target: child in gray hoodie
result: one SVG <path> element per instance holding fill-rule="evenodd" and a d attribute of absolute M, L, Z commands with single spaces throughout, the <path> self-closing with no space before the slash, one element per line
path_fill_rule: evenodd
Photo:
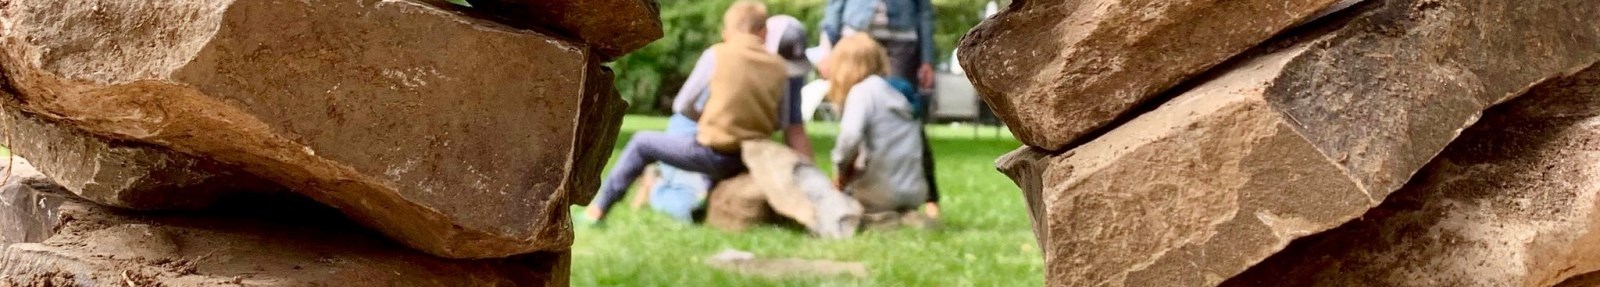
<path fill-rule="evenodd" d="M 914 210 L 927 201 L 929 188 L 923 168 L 924 149 L 921 124 L 915 117 L 911 103 L 883 78 L 888 72 L 888 60 L 883 49 L 867 35 L 858 34 L 846 37 L 837 44 L 822 66 L 831 86 L 828 99 L 842 110 L 840 129 L 832 156 L 837 171 L 836 184 L 861 202 L 867 213 L 889 211 L 904 212 Z"/>

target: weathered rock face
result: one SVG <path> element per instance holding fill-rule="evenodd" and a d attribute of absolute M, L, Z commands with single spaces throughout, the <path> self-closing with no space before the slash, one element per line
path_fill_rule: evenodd
<path fill-rule="evenodd" d="M 64 188 L 56 184 L 42 174 L 24 159 L 13 156 L 9 158 L 0 171 L 4 173 L 4 182 L 0 184 L 0 247 L 26 242 L 39 242 L 51 236 L 60 219 L 59 214 L 54 213 L 67 198 Z"/>
<path fill-rule="evenodd" d="M 1046 151 L 1035 148 L 1025 146 L 1002 156 L 996 160 L 996 167 L 1018 185 L 1022 193 L 1029 212 L 1031 226 L 1040 247 L 1046 246 L 1046 239 L 1050 238 L 1047 227 L 1048 215 L 1044 209 L 1046 205 L 1043 199 L 1043 185 L 1046 181 L 1042 177 L 1050 167 L 1048 161 L 1051 155 Z M 1044 249 L 1043 253 L 1047 259 L 1050 254 L 1048 249 Z"/>
<path fill-rule="evenodd" d="M 976 26 L 960 43 L 960 61 L 980 94 L 1019 139 L 1028 145 L 1058 152 L 1082 136 L 1102 128 L 1131 109 L 1190 78 L 1333 6 L 1338 0 L 1167 1 L 1136 0 L 1076 0 L 1072 1 L 1016 0 L 1010 7 Z"/>
<path fill-rule="evenodd" d="M 1249 60 L 1092 141 L 1060 155 L 1021 161 L 1010 170 L 1040 172 L 1034 175 L 1011 175 L 1018 179 L 1040 179 L 1018 185 L 1038 188 L 1048 283 L 1057 285 L 1162 286 L 1211 286 L 1239 272 L 1283 248 L 1290 240 L 1337 226 L 1373 208 L 1441 150 L 1490 105 L 1511 98 L 1542 79 L 1573 72 L 1600 60 L 1600 28 L 1584 20 L 1600 12 L 1600 2 L 1548 0 L 1512 3 L 1482 0 L 1446 2 L 1399 0 L 1379 0 L 1329 34 Z"/>
<path fill-rule="evenodd" d="M 1410 184 L 1364 216 L 1341 227 L 1295 241 L 1288 248 L 1226 283 L 1230 286 L 1550 286 L 1579 274 L 1600 270 L 1600 65 L 1570 78 L 1548 82 L 1516 100 L 1487 112 L 1485 118 L 1466 132 Z"/>
<path fill-rule="evenodd" d="M 774 211 L 803 225 L 813 234 L 825 238 L 847 238 L 853 236 L 860 225 L 864 209 L 860 203 L 833 187 L 828 177 L 819 169 L 800 160 L 799 156 L 786 146 L 766 140 L 755 140 L 741 143 L 742 158 L 758 188 L 764 195 L 765 200 Z"/>
<path fill-rule="evenodd" d="M 0 47 L 0 62 L 17 94 L 18 108 L 102 137 L 153 144 L 233 165 L 335 207 L 356 220 L 413 247 L 448 258 L 499 257 L 542 250 L 564 250 L 572 241 L 567 207 L 572 197 L 565 190 L 583 190 L 573 171 L 594 168 L 599 151 L 574 148 L 586 136 L 605 133 L 617 115 L 604 114 L 618 105 L 614 98 L 590 99 L 584 89 L 600 76 L 586 48 L 540 34 L 467 18 L 426 4 L 396 0 L 311 2 L 280 0 L 246 1 L 212 1 L 14 0 L 0 8 L 7 26 Z M 586 106 L 597 107 L 592 115 L 578 112 Z"/>
<path fill-rule="evenodd" d="M 502 17 L 503 22 L 526 28 L 545 28 L 587 43 L 607 60 L 615 58 L 640 48 L 664 35 L 659 15 L 659 3 L 654 0 L 596 0 L 574 1 L 526 0 L 467 0 L 472 6 Z"/>
<path fill-rule="evenodd" d="M 762 192 L 751 175 L 743 174 L 718 182 L 709 194 L 705 224 L 726 231 L 736 232 L 747 230 L 752 227 L 774 219 L 775 214 L 772 208 L 767 205 L 766 195 Z"/>
<path fill-rule="evenodd" d="M 281 187 L 235 168 L 209 160 L 172 151 L 155 145 L 101 138 L 76 129 L 69 125 L 52 122 L 19 109 L 7 108 L 0 112 L 0 132 L 6 139 L 9 151 L 31 159 L 47 175 L 78 196 L 101 204 L 137 210 L 196 209 L 207 207 L 220 198 L 238 192 L 256 192 L 281 191 Z M 0 89 L 0 102 L 9 102 L 8 106 L 17 106 L 13 96 Z"/>
<path fill-rule="evenodd" d="M 570 197 L 568 201 L 575 204 L 586 205 L 591 201 L 599 189 L 602 181 L 601 175 L 612 153 L 621 124 L 628 105 L 620 96 L 614 85 L 614 73 L 608 68 L 600 66 L 598 59 L 591 58 L 591 68 L 585 80 L 585 95 L 579 112 L 579 119 L 575 124 L 578 128 L 573 145 L 574 151 L 573 165 L 569 170 L 569 177 L 563 190 Z"/>
<path fill-rule="evenodd" d="M 43 231 L 42 236 L 0 245 L 0 286 L 206 286 L 267 285 L 286 286 L 565 286 L 570 258 L 563 252 L 531 254 L 501 259 L 475 260 L 443 259 L 398 246 L 347 221 L 334 219 L 339 215 L 312 203 L 285 201 L 264 209 L 232 209 L 238 213 L 143 215 L 125 214 L 45 189 L 13 181 L 1 188 L 0 199 L 33 198 L 49 204 L 40 206 L 2 205 L 0 214 L 22 214 L 18 217 L 0 216 L 0 230 L 22 229 Z"/>
<path fill-rule="evenodd" d="M 1585 287 L 1600 286 L 1600 271 L 1597 271 L 1575 276 L 1559 284 L 1553 285 L 1551 286 L 1560 287 Z"/>

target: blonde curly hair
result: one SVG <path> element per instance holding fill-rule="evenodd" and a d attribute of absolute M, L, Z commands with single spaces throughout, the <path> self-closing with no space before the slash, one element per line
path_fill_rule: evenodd
<path fill-rule="evenodd" d="M 821 71 L 825 72 L 824 77 L 831 83 L 826 99 L 841 109 L 851 88 L 870 76 L 875 75 L 881 76 L 889 74 L 890 65 L 886 52 L 882 46 L 865 33 L 857 33 L 843 38 L 833 48 L 832 52 L 823 61 Z"/>

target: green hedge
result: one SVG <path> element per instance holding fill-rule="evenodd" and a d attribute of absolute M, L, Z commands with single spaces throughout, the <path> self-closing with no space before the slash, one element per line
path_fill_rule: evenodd
<path fill-rule="evenodd" d="M 625 99 L 632 103 L 630 113 L 663 114 L 668 113 L 671 99 L 690 71 L 699 54 L 706 48 L 719 41 L 720 18 L 723 12 L 734 0 L 660 0 L 665 34 L 663 38 L 610 64 L 617 72 L 617 87 Z M 946 61 L 952 48 L 962 35 L 980 20 L 980 12 L 988 0 L 933 0 L 937 10 L 936 47 L 940 52 L 939 61 Z M 787 14 L 800 19 L 807 24 L 813 42 L 816 38 L 817 25 L 820 21 L 826 0 L 788 0 L 784 1 L 768 1 L 770 14 Z"/>

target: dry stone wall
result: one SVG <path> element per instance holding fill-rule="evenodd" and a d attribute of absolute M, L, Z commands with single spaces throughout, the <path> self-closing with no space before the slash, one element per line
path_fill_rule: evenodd
<path fill-rule="evenodd" d="M 1600 2 L 1563 0 L 1507 2 L 1493 1 L 1368 0 L 1269 41 L 1251 40 L 1254 50 L 1200 75 L 1186 74 L 1180 79 L 1194 83 L 1171 91 L 1167 77 L 1125 79 L 1115 84 L 1152 87 L 1171 96 L 1097 134 L 1082 134 L 1076 126 L 1008 120 L 1027 146 L 996 162 L 1023 189 L 1046 262 L 1047 283 L 1054 286 L 1216 286 L 1279 252 L 1293 240 L 1336 228 L 1380 205 L 1479 119 L 1483 111 L 1524 94 L 1533 85 L 1577 72 L 1600 61 L 1600 27 L 1588 21 L 1600 13 Z M 1101 106 L 1111 94 L 1029 89 L 1031 81 L 1004 91 L 984 89 L 985 97 L 1007 119 L 1059 117 L 1049 100 Z M 1066 49 L 1046 45 L 1013 53 L 1052 53 L 1086 55 L 1067 62 L 1103 62 L 1127 65 L 1189 65 L 1190 54 L 1206 54 L 1207 49 L 1136 51 L 1100 48 Z M 963 60 L 978 85 L 1016 66 Z M 1094 1 L 1071 1 L 1058 6 L 1022 3 L 1010 9 L 1061 9 L 1095 16 L 1090 11 L 1119 11 L 1115 5 L 1069 10 Z M 1115 55 L 1158 52 L 1170 56 L 1141 63 L 1118 62 Z M 1001 102 L 1021 98 L 1038 103 L 1032 111 L 1010 110 Z M 992 32 L 978 29 L 966 42 L 994 45 Z M 1031 127 L 1062 133 L 1064 140 L 1041 142 Z M 1156 30 L 1162 21 L 1126 24 L 1122 31 Z M 1033 29 L 1054 37 L 1078 37 L 1074 29 Z M 1077 88 L 1097 85 L 1097 81 L 1038 81 Z M 1068 26 L 1083 24 L 1058 17 L 1033 20 Z M 1003 13 L 987 27 L 1010 23 Z M 1079 78 L 1105 74 L 1085 72 L 1065 74 Z M 1169 39 L 1161 45 L 1185 42 Z"/>
<path fill-rule="evenodd" d="M 603 64 L 662 36 L 655 1 L 496 1 L 497 7 L 471 7 L 430 0 L 293 1 L 289 0 L 17 1 L 0 1 L 0 133 L 19 168 L 6 170 L 0 214 L 0 285 L 118 285 L 565 286 L 572 236 L 569 207 L 593 198 L 626 108 L 612 83 L 615 75 Z M 512 6 L 542 10 L 505 10 Z"/>

